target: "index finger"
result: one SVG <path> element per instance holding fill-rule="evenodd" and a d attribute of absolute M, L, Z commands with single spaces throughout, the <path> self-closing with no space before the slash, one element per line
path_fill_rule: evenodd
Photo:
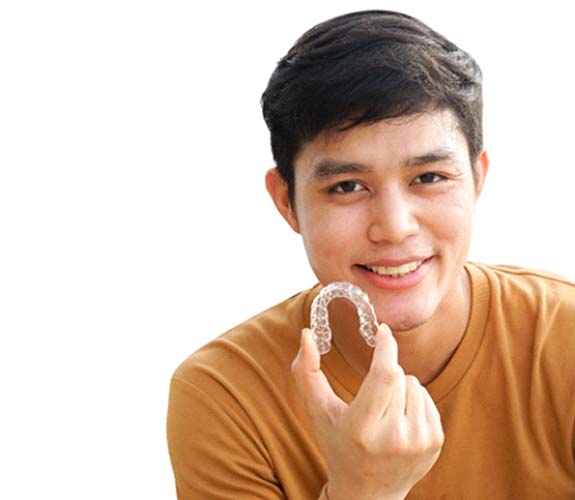
<path fill-rule="evenodd" d="M 398 351 L 397 344 L 388 325 L 382 324 L 378 329 L 375 340 L 375 346 L 369 371 L 362 384 L 351 407 L 366 424 L 376 424 L 385 413 L 393 397 L 399 377 L 404 376 L 398 362 Z"/>

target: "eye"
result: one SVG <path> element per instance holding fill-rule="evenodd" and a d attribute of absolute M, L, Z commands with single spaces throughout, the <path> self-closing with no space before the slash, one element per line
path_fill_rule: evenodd
<path fill-rule="evenodd" d="M 434 172 L 429 172 L 416 177 L 416 179 L 412 182 L 415 184 L 429 184 L 439 182 L 447 179 L 446 177 L 441 175 Z"/>
<path fill-rule="evenodd" d="M 362 185 L 357 182 L 353 181 L 344 181 L 330 188 L 330 192 L 335 193 L 350 193 L 359 191 L 365 189 Z"/>

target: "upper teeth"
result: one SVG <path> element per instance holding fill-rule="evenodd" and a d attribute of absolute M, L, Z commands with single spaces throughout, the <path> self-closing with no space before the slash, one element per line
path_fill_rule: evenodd
<path fill-rule="evenodd" d="M 408 273 L 413 271 L 419 267 L 423 261 L 419 260 L 420 261 L 415 261 L 404 264 L 398 267 L 372 266 L 365 266 L 371 271 L 381 275 L 392 276 L 400 276 Z"/>

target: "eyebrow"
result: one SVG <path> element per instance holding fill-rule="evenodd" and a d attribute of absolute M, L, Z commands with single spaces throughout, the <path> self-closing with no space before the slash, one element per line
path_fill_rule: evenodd
<path fill-rule="evenodd" d="M 314 165 L 312 175 L 313 179 L 324 179 L 343 174 L 358 173 L 368 173 L 373 171 L 373 169 L 364 165 L 355 163 L 344 163 L 329 159 L 325 159 Z"/>
<path fill-rule="evenodd" d="M 362 164 L 350 162 L 342 162 L 330 159 L 324 159 L 313 166 L 312 174 L 312 178 L 319 180 L 327 179 L 338 175 L 347 174 L 369 173 L 373 172 L 373 168 L 367 166 Z M 454 151 L 450 149 L 441 147 L 426 153 L 407 159 L 403 165 L 409 167 L 417 167 L 429 164 L 452 160 L 456 156 Z"/>
<path fill-rule="evenodd" d="M 457 156 L 453 150 L 446 148 L 442 147 L 437 149 L 421 155 L 419 155 L 409 159 L 405 162 L 406 166 L 420 166 L 439 162 L 452 160 Z"/>

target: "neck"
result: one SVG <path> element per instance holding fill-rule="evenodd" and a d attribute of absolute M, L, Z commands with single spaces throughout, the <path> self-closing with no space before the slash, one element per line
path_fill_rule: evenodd
<path fill-rule="evenodd" d="M 427 385 L 439 375 L 451 358 L 463 338 L 469 319 L 471 300 L 470 281 L 466 271 L 463 269 L 452 291 L 439 306 L 432 317 L 425 323 L 411 330 L 393 332 L 398 345 L 399 363 L 406 374 L 415 375 L 423 385 Z M 362 376 L 367 374 L 371 361 L 372 351 L 358 334 L 358 321 L 354 305 L 342 299 L 330 307 L 330 324 L 340 326 L 333 329 L 333 340 L 338 350 L 350 366 Z"/>

